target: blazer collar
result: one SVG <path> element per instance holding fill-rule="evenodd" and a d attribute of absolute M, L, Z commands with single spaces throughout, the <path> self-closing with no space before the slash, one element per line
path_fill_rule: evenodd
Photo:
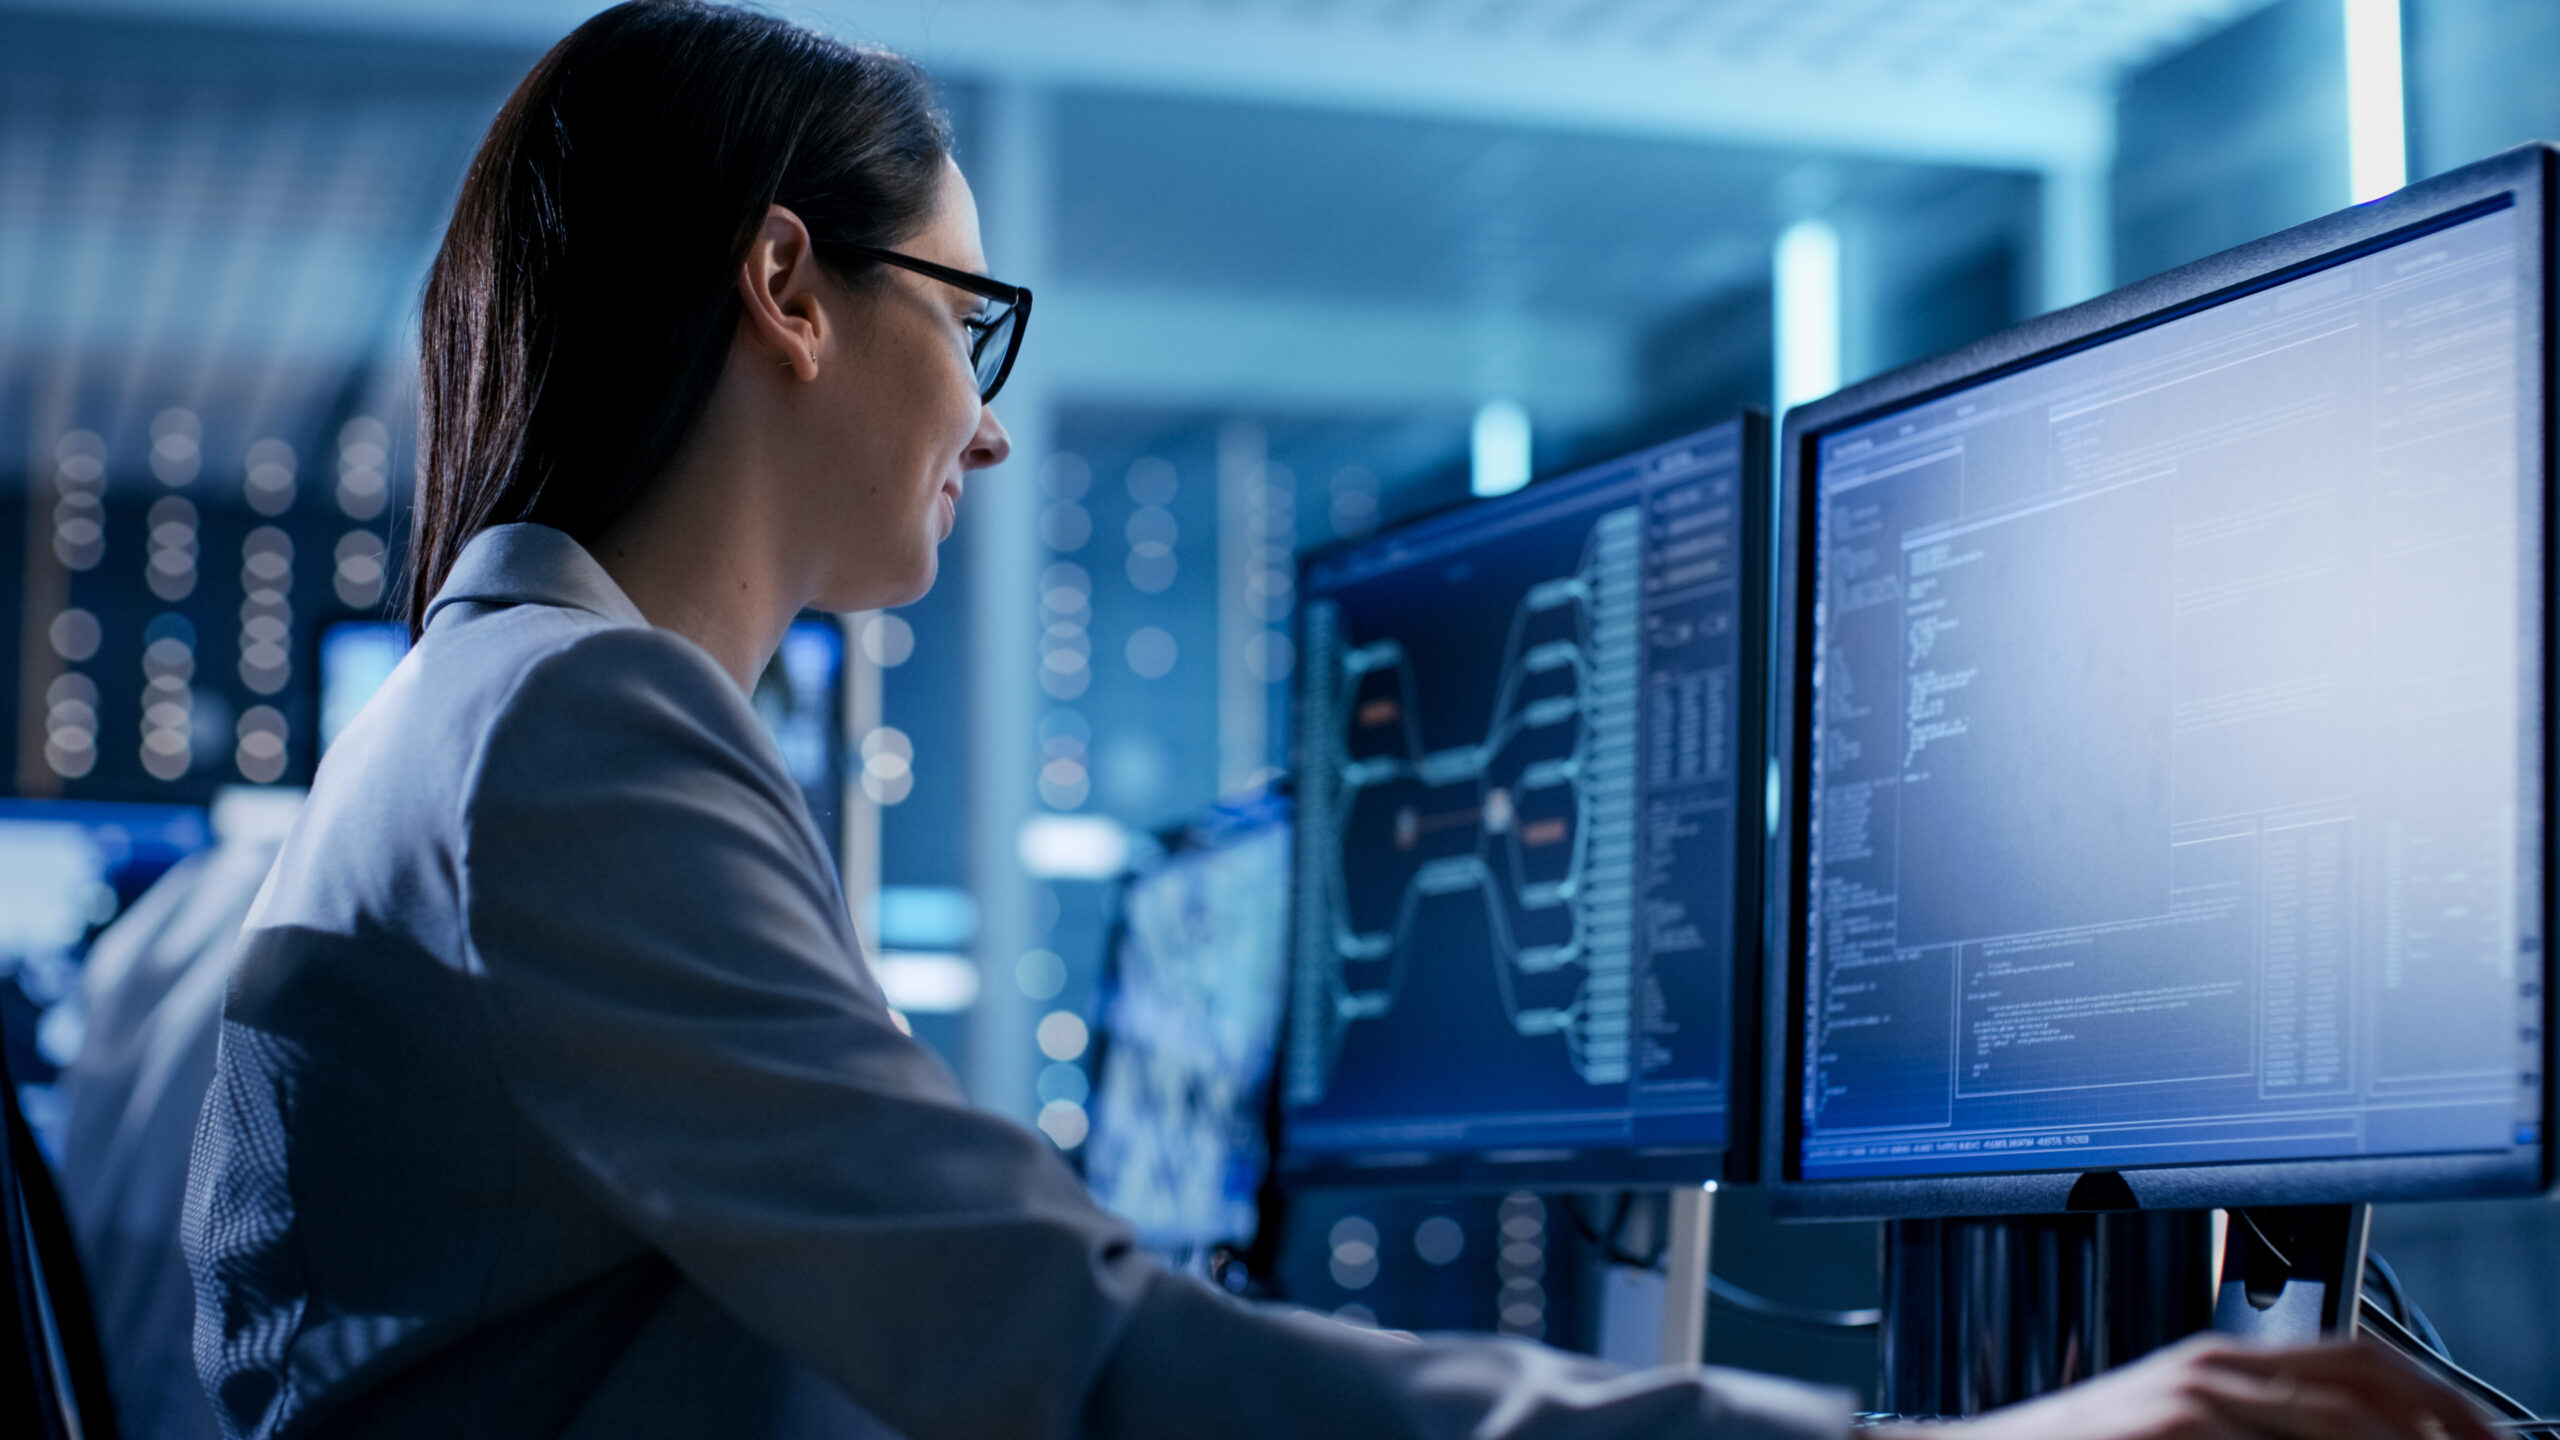
<path fill-rule="evenodd" d="M 563 531 L 535 523 L 511 523 L 486 528 L 469 541 L 426 612 L 423 631 L 446 606 L 458 603 L 539 604 L 583 610 L 617 623 L 646 628 L 650 623 L 589 552 Z"/>

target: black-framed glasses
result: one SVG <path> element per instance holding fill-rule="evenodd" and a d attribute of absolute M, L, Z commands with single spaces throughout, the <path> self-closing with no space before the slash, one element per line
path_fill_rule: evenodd
<path fill-rule="evenodd" d="M 983 276 L 892 251 L 868 246 L 844 246 L 846 252 L 917 273 L 981 297 L 994 307 L 964 321 L 969 337 L 970 354 L 982 404 L 991 402 L 1008 378 L 1019 351 L 1032 302 L 1032 293 L 1028 288 L 1006 284 Z"/>

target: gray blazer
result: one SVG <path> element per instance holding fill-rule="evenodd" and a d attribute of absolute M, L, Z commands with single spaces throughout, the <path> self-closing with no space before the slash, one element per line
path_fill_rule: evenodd
<path fill-rule="evenodd" d="M 1522 1343 L 1403 1339 L 1233 1300 L 1153 1264 L 1036 1134 L 970 1108 L 943 1066 L 896 1027 L 858 950 L 824 845 L 748 700 L 700 648 L 647 622 L 589 554 L 557 530 L 511 524 L 474 539 L 431 608 L 423 640 L 331 752 L 246 926 L 191 1170 L 183 1239 L 197 1289 L 196 1362 L 226 1429 L 248 1436 L 496 1437 L 1101 1436 L 1799 1437 L 1843 1432 L 1841 1397 L 1728 1373 L 1632 1375 Z"/>

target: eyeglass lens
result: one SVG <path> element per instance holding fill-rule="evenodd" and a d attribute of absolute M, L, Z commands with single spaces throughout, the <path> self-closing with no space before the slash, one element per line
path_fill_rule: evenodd
<path fill-rule="evenodd" d="M 1019 306 L 1003 305 L 998 308 L 987 328 L 978 335 L 972 356 L 976 380 L 983 395 L 999 379 L 1011 348 L 1013 331 L 1019 322 Z"/>

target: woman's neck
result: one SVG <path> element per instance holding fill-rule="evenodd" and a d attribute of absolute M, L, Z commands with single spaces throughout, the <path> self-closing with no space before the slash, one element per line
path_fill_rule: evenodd
<path fill-rule="evenodd" d="M 773 552 L 787 532 L 759 513 L 760 486 L 724 482 L 680 458 L 625 517 L 594 544 L 595 557 L 652 625 L 682 634 L 704 648 L 743 690 L 750 693 L 806 599 L 791 556 Z"/>

